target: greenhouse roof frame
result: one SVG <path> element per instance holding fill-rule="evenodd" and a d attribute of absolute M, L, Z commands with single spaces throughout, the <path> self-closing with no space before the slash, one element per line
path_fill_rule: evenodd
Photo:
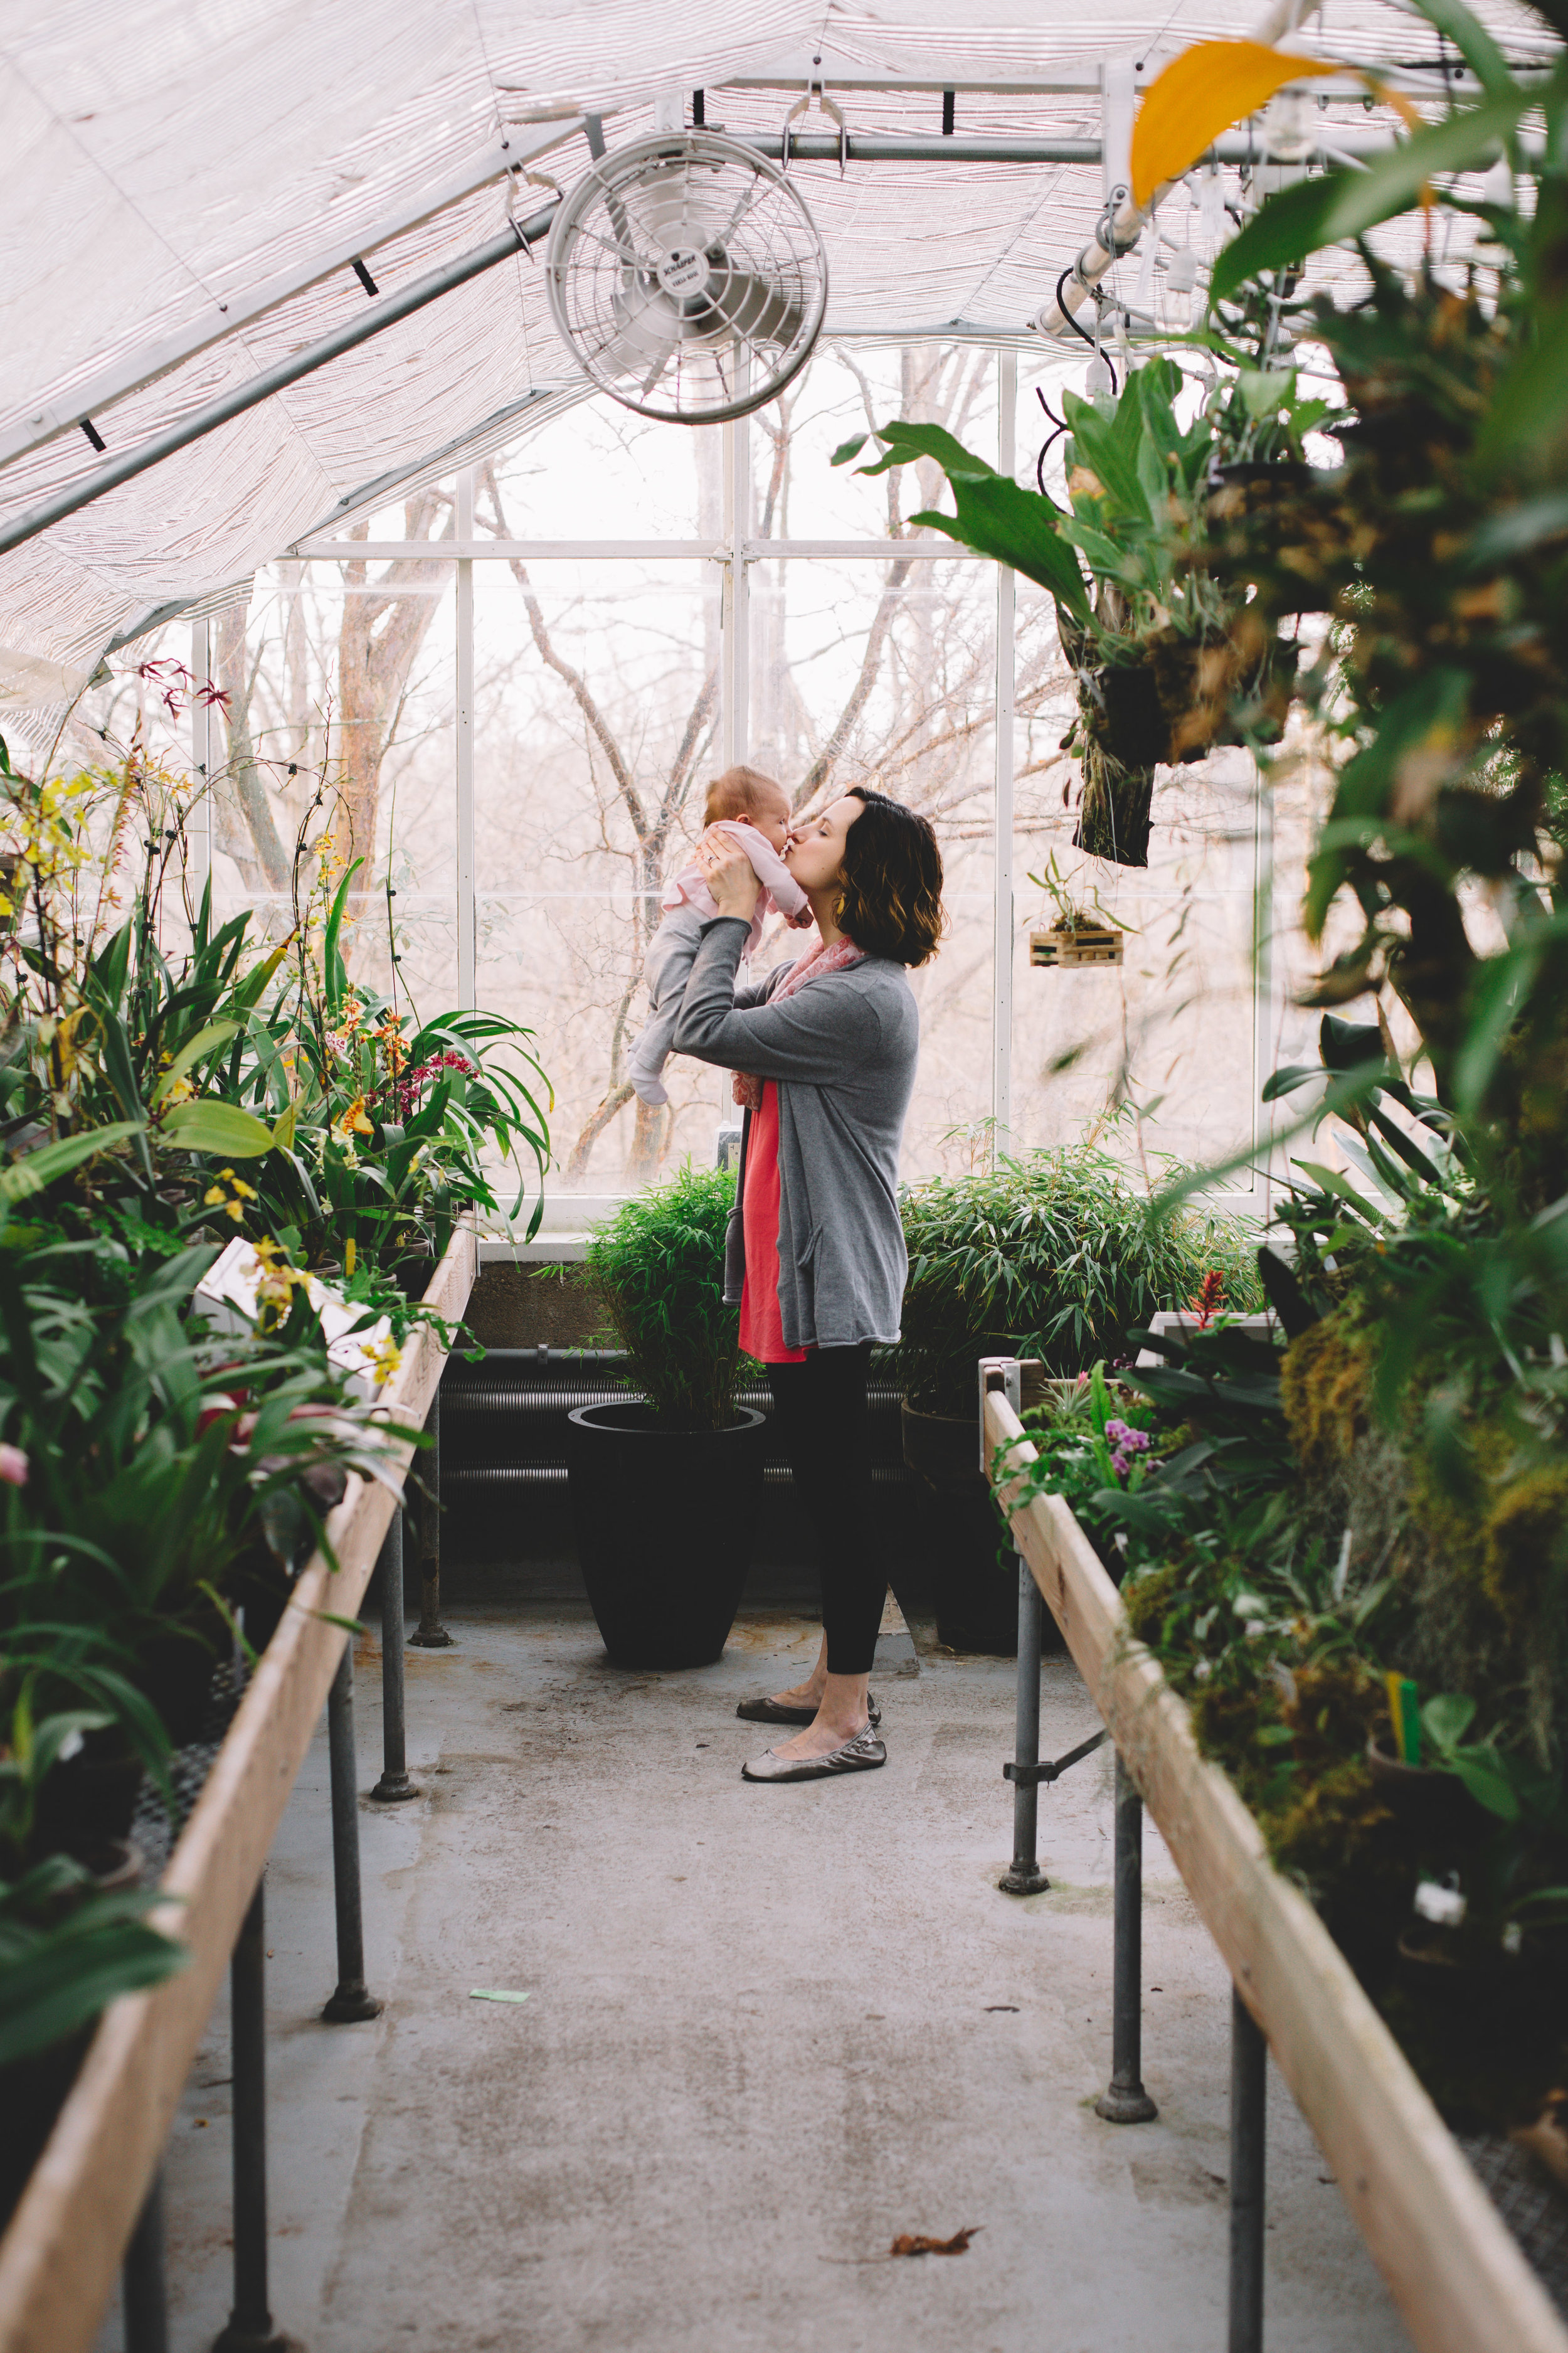
<path fill-rule="evenodd" d="M 434 0 L 348 0 L 332 11 L 240 0 L 218 43 L 172 0 L 72 0 L 40 17 L 16 1 L 0 18 L 0 151 L 13 180 L 0 233 L 14 332 L 0 354 L 0 529 L 43 512 L 57 519 L 0 558 L 0 709 L 43 724 L 112 647 L 441 468 L 450 470 L 587 394 L 545 316 L 538 268 L 505 244 L 521 183 L 544 163 L 568 185 L 588 160 L 590 118 L 604 118 L 616 142 L 679 121 L 696 91 L 730 137 L 780 153 L 788 93 L 824 84 L 846 101 L 849 143 L 791 132 L 790 156 L 831 255 L 830 338 L 1026 342 L 1045 295 L 1091 237 L 1115 179 L 1137 89 L 1192 37 L 1254 33 L 1257 0 L 1190 0 L 1194 15 L 1108 0 L 1089 25 L 1047 0 L 987 0 L 988 23 L 954 27 L 938 0 L 904 0 L 891 20 L 870 0 L 760 0 L 740 26 L 730 0 L 685 0 L 679 13 L 625 0 L 566 0 L 546 16 L 483 0 L 462 21 Z M 1354 63 L 1394 58 L 1407 88 L 1431 90 L 1440 61 L 1394 0 L 1331 0 L 1331 21 L 1300 44 Z M 1509 0 L 1482 0 L 1492 32 L 1528 64 L 1552 53 L 1540 22 Z M 486 247 L 503 249 L 486 280 L 416 304 L 411 290 Z M 165 454 L 116 488 L 102 462 L 151 448 Z M 366 277 L 384 314 L 366 327 Z M 206 412 L 215 428 L 196 439 L 184 430 Z M 940 171 L 943 204 L 925 200 Z"/>

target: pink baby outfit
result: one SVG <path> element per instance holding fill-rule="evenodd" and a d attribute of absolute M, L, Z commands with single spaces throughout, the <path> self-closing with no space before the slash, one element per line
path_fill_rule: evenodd
<path fill-rule="evenodd" d="M 653 1107 L 669 1100 L 661 1074 L 671 1050 L 687 980 L 696 957 L 704 924 L 715 919 L 717 908 L 700 867 L 694 860 L 682 869 L 662 896 L 663 918 L 649 944 L 645 967 L 651 1017 L 633 1046 L 628 1060 L 628 1077 L 639 1099 Z M 751 925 L 745 954 L 755 952 L 767 912 L 775 907 L 793 922 L 810 915 L 806 895 L 760 831 L 749 824 L 721 820 L 721 830 L 744 850 L 763 888 Z"/>
<path fill-rule="evenodd" d="M 807 905 L 805 893 L 762 833 L 750 824 L 722 819 L 711 830 L 721 831 L 744 850 L 763 888 L 751 924 L 745 955 L 753 955 L 760 941 L 766 913 L 775 909 L 791 920 L 800 915 Z M 714 919 L 718 911 L 701 866 L 693 861 L 680 871 L 662 896 L 661 906 L 666 913 L 685 904 L 694 907 L 705 922 Z"/>

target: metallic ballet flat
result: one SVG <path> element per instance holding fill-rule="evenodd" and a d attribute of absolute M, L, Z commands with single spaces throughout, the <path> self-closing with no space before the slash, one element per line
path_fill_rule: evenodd
<path fill-rule="evenodd" d="M 834 1750 L 816 1758 L 789 1759 L 772 1750 L 744 1764 L 742 1777 L 751 1781 L 792 1782 L 831 1777 L 880 1767 L 887 1761 L 887 1747 L 870 1723 L 850 1740 Z"/>
<path fill-rule="evenodd" d="M 770 1697 L 744 1700 L 737 1705 L 736 1717 L 749 1721 L 773 1725 L 808 1725 L 816 1721 L 816 1709 L 789 1706 Z M 872 1728 L 880 1725 L 881 1712 L 873 1696 L 868 1695 L 868 1718 Z"/>

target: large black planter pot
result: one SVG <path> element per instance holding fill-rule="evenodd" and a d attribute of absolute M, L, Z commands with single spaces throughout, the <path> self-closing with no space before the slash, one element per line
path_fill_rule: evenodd
<path fill-rule="evenodd" d="M 979 1463 L 977 1419 L 935 1415 L 911 1409 L 906 1403 L 901 1408 L 903 1460 L 921 1486 L 921 1512 L 929 1545 L 939 1640 L 954 1650 L 1006 1658 L 1016 1654 L 1018 1602 L 1016 1563 Z"/>
<path fill-rule="evenodd" d="M 720 1432 L 672 1431 L 658 1427 L 647 1405 L 619 1401 L 577 1408 L 569 1414 L 567 1439 L 569 1486 L 579 1557 L 593 1611 L 610 1657 L 620 1665 L 663 1669 L 707 1666 L 721 1655 L 743 1590 L 763 1480 L 763 1415 L 752 1409 L 737 1408 L 737 1423 Z"/>

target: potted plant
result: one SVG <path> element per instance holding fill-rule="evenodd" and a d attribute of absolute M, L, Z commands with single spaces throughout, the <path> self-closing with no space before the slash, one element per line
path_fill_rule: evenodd
<path fill-rule="evenodd" d="M 1325 403 L 1298 399 L 1295 371 L 1280 364 L 1277 312 L 1255 300 L 1223 348 L 1235 374 L 1207 373 L 1206 398 L 1186 425 L 1176 414 L 1191 380 L 1171 359 L 1154 358 L 1130 374 L 1114 402 L 1064 393 L 1066 507 L 999 474 L 939 427 L 897 420 L 842 446 L 833 462 L 848 463 L 874 438 L 884 448 L 867 473 L 927 457 L 942 466 L 953 492 L 955 512 L 923 512 L 910 518 L 1018 570 L 1053 594 L 1062 649 L 1076 673 L 1078 712 L 1060 747 L 1079 756 L 1083 786 L 1074 847 L 1121 865 L 1146 866 L 1155 769 L 1200 760 L 1219 744 L 1270 744 L 1284 727 L 1296 649 L 1245 618 L 1246 596 L 1205 561 L 1205 532 L 1213 480 L 1227 467 L 1299 468 L 1305 435 L 1323 421 Z"/>
<path fill-rule="evenodd" d="M 594 1232 L 586 1259 L 638 1397 L 574 1409 L 568 1420 L 568 1473 L 579 1556 L 595 1616 L 611 1658 L 620 1664 L 661 1668 L 709 1665 L 721 1654 L 743 1589 L 763 1476 L 763 1415 L 733 1402 L 740 1356 L 736 1313 L 722 1301 L 724 1236 L 733 1205 L 734 1180 L 728 1171 L 686 1167 L 671 1182 L 632 1198 Z"/>
<path fill-rule="evenodd" d="M 1237 1307 L 1257 1303 L 1257 1285 L 1239 1231 L 1219 1220 L 1191 1214 L 1154 1226 L 1143 1198 L 1109 1151 L 1089 1141 L 999 1160 L 992 1169 L 962 1177 L 931 1179 L 905 1190 L 902 1209 L 910 1271 L 903 1308 L 904 1455 L 931 1502 L 939 1631 L 951 1647 L 1008 1656 L 1016 1645 L 1016 1592 L 1010 1552 L 999 1558 L 1000 1530 L 981 1469 L 976 1433 L 976 1362 L 981 1354 L 1005 1353 L 1040 1359 L 1048 1377 L 1072 1376 L 1129 1353 L 1128 1334 L 1157 1311 L 1184 1306 L 1216 1267 Z"/>
<path fill-rule="evenodd" d="M 1091 888 L 1089 903 L 1086 908 L 1072 898 L 1053 851 L 1044 874 L 1028 876 L 1045 892 L 1052 904 L 1052 920 L 1043 927 L 1032 929 L 1029 935 L 1030 966 L 1047 969 L 1121 964 L 1126 929 L 1116 925 L 1100 902 L 1097 888 Z"/>

